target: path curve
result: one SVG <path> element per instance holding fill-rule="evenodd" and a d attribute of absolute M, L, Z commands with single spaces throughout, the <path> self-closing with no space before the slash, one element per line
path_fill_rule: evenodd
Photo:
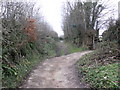
<path fill-rule="evenodd" d="M 83 51 L 85 52 L 80 52 L 67 55 L 53 58 L 45 60 L 42 64 L 39 65 L 36 69 L 31 72 L 30 77 L 26 80 L 24 85 L 20 87 L 23 88 L 86 88 L 87 86 L 81 83 L 80 83 L 77 71 L 75 67 L 75 64 L 79 59 L 82 56 L 91 52 L 92 51 Z"/>

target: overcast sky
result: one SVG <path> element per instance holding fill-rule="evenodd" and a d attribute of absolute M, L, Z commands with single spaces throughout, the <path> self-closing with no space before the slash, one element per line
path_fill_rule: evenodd
<path fill-rule="evenodd" d="M 63 14 L 62 10 L 62 6 L 65 1 L 66 3 L 66 0 L 34 0 L 34 2 L 36 2 L 39 7 L 40 5 L 44 18 L 45 16 L 45 20 L 50 23 L 53 27 L 53 29 L 57 32 L 59 36 L 64 34 L 63 33 L 61 26 L 62 22 L 62 12 Z M 110 17 L 111 15 L 117 18 L 117 12 L 118 5 L 118 1 L 120 1 L 120 0 L 109 0 L 109 2 L 106 2 L 107 5 L 110 5 L 110 9 L 114 8 L 116 11 L 116 12 L 108 15 L 107 16 L 106 18 Z M 101 34 L 104 30 L 101 30 L 100 33 Z M 104 1 L 108 1 L 108 0 L 104 0 Z"/>

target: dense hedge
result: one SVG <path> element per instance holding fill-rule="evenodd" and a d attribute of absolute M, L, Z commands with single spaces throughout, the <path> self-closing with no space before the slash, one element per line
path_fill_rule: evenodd
<path fill-rule="evenodd" d="M 27 75 L 29 71 L 41 61 L 44 57 L 51 56 L 55 55 L 55 44 L 57 36 L 56 32 L 55 32 L 50 28 L 49 24 L 46 23 L 37 19 L 36 18 L 35 20 L 36 16 L 33 12 L 35 12 L 34 10 L 34 6 L 36 6 L 32 3 L 16 2 L 3 2 L 1 7 L 4 11 L 2 14 L 2 56 L 2 79 L 3 87 L 17 87 L 25 76 Z M 34 14 L 34 18 L 33 16 Z"/>

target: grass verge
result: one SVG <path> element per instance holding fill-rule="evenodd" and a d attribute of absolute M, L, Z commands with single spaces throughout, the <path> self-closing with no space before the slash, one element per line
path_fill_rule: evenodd
<path fill-rule="evenodd" d="M 19 86 L 23 80 L 29 73 L 33 68 L 34 67 L 44 59 L 40 57 L 42 56 L 35 54 L 33 55 L 28 59 L 30 60 L 26 59 L 21 60 L 21 61 L 18 65 L 14 66 L 14 75 L 8 76 L 10 77 L 4 77 L 6 78 L 2 77 L 4 78 L 3 86 L 7 87 L 8 88 L 14 88 Z"/>
<path fill-rule="evenodd" d="M 84 51 L 89 49 L 86 47 L 78 47 L 75 45 L 68 42 L 66 42 L 67 47 L 68 45 L 69 53 L 72 53 Z"/>
<path fill-rule="evenodd" d="M 113 44 L 116 44 L 114 43 L 109 43 L 109 44 L 105 42 L 105 43 L 100 44 L 100 47 L 103 47 L 96 50 L 89 54 L 85 55 L 77 62 L 77 66 L 79 73 L 83 77 L 81 81 L 84 82 L 88 83 L 89 84 L 91 88 L 120 88 L 119 77 L 120 79 L 119 74 L 119 68 L 120 64 L 118 62 L 119 59 L 117 57 L 117 48 L 112 46 L 117 46 Z"/>

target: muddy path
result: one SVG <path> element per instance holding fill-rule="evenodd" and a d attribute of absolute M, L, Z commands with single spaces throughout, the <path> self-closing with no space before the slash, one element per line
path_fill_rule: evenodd
<path fill-rule="evenodd" d="M 46 60 L 42 63 L 34 70 L 31 73 L 29 78 L 25 81 L 24 85 L 20 86 L 23 88 L 86 88 L 87 86 L 81 83 L 80 82 L 77 71 L 75 65 L 75 64 L 79 59 L 82 56 L 86 54 L 92 52 L 90 51 L 83 51 L 85 52 L 80 52 L 67 55 L 62 56 L 49 59 Z"/>

